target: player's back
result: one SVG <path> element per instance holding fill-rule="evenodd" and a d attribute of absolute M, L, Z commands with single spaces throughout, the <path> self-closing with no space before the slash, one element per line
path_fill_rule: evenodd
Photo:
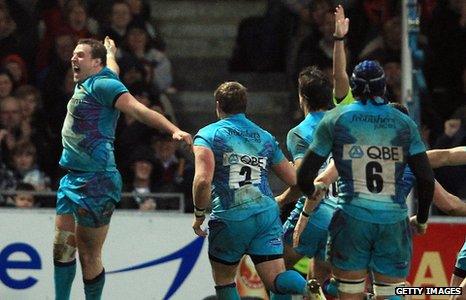
<path fill-rule="evenodd" d="M 403 174 L 408 156 L 425 151 L 424 145 L 420 139 L 416 126 L 409 117 L 388 105 L 378 105 L 368 101 L 367 105 L 358 101 L 350 105 L 337 108 L 331 111 L 327 119 L 330 129 L 333 133 L 333 141 L 332 150 L 336 165 L 340 175 L 339 188 L 339 196 L 348 211 L 361 219 L 369 219 L 379 223 L 395 222 L 405 217 L 407 212 L 405 200 L 405 193 L 402 189 Z"/>
<path fill-rule="evenodd" d="M 284 156 L 273 136 L 246 118 L 244 114 L 233 114 L 201 129 L 195 137 L 195 144 L 210 148 L 214 154 L 215 164 L 214 176 L 212 184 L 212 217 L 219 217 L 232 220 L 239 220 L 247 218 L 251 215 L 268 209 L 272 206 L 276 206 L 268 181 L 268 173 L 271 165 L 277 164 L 283 160 Z"/>
<path fill-rule="evenodd" d="M 290 130 L 287 136 L 287 148 L 292 156 L 293 161 L 303 158 L 307 150 L 312 142 L 315 129 L 324 116 L 325 112 L 323 111 L 309 113 L 302 122 L 301 122 L 295 127 Z M 328 224 L 329 224 L 335 208 L 337 207 L 336 189 L 332 186 L 327 196 L 322 201 L 316 209 L 313 216 L 310 221 L 312 223 L 318 227 L 324 229 L 328 228 Z M 298 200 L 290 217 L 292 219 L 299 215 L 301 213 L 304 206 L 305 197 L 298 198 Z M 327 166 L 331 158 L 331 156 L 322 166 L 319 172 L 322 172 Z"/>

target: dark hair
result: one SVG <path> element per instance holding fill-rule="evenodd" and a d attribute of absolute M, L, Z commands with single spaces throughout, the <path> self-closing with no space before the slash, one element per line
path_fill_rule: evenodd
<path fill-rule="evenodd" d="M 85 44 L 90 46 L 91 48 L 91 57 L 95 59 L 96 58 L 100 58 L 102 66 L 106 66 L 107 62 L 106 59 L 107 51 L 105 47 L 102 42 L 99 41 L 91 38 L 86 38 L 88 39 L 80 39 L 77 44 L 79 45 L 81 44 Z"/>
<path fill-rule="evenodd" d="M 13 157 L 17 155 L 29 154 L 30 155 L 34 156 L 35 159 L 36 157 L 36 153 L 37 151 L 35 146 L 32 142 L 28 141 L 23 141 L 16 144 L 11 151 L 11 156 Z"/>
<path fill-rule="evenodd" d="M 6 75 L 10 80 L 12 84 L 13 88 L 12 90 L 14 89 L 15 85 L 14 77 L 13 76 L 11 72 L 6 68 L 2 66 L 1 68 L 0 66 L 0 75 Z"/>
<path fill-rule="evenodd" d="M 130 156 L 130 164 L 133 165 L 137 162 L 140 161 L 144 161 L 148 162 L 153 165 L 155 163 L 154 160 L 154 155 L 153 151 L 149 148 L 145 146 L 138 146 L 132 153 Z"/>
<path fill-rule="evenodd" d="M 18 87 L 13 94 L 14 97 L 19 98 L 25 98 L 26 96 L 33 95 L 37 101 L 38 102 L 42 101 L 41 100 L 41 95 L 40 90 L 35 87 L 34 86 L 25 84 Z"/>
<path fill-rule="evenodd" d="M 17 184 L 16 189 L 16 190 L 25 191 L 35 191 L 35 187 L 31 184 L 23 182 L 21 182 Z"/>
<path fill-rule="evenodd" d="M 88 12 L 87 7 L 85 2 L 81 0 L 67 0 L 63 8 L 63 15 L 68 23 L 69 17 L 72 11 L 76 6 L 81 7 L 85 10 L 87 16 Z"/>
<path fill-rule="evenodd" d="M 302 70 L 299 74 L 298 82 L 299 94 L 304 100 L 309 109 L 313 111 L 323 109 L 327 109 L 331 107 L 332 94 L 332 90 L 330 82 L 325 74 L 315 66 L 310 66 Z"/>
<path fill-rule="evenodd" d="M 409 116 L 409 112 L 407 107 L 404 105 L 396 102 L 393 102 L 389 103 L 389 105 L 398 110 L 404 114 Z"/>
<path fill-rule="evenodd" d="M 247 90 L 244 86 L 237 82 L 224 82 L 216 88 L 214 95 L 215 99 L 219 104 L 220 109 L 227 114 L 232 114 L 243 113 L 246 111 L 247 101 Z"/>

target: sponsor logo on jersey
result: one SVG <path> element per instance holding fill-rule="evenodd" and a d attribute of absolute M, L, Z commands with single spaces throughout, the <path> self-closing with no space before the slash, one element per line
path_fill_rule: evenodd
<path fill-rule="evenodd" d="M 237 164 L 245 165 L 253 167 L 257 167 L 261 169 L 265 169 L 266 167 L 267 161 L 267 157 L 248 155 L 249 154 L 229 153 L 224 153 L 223 158 L 223 164 L 224 166 Z"/>
<path fill-rule="evenodd" d="M 390 146 L 368 145 L 361 145 L 345 144 L 344 147 L 343 159 L 359 159 L 363 158 L 367 159 L 376 160 L 403 162 L 403 151 L 402 147 L 398 146 Z"/>
<path fill-rule="evenodd" d="M 361 122 L 370 123 L 374 124 L 374 128 L 396 128 L 395 123 L 396 125 L 396 119 L 388 116 L 380 115 L 358 114 L 354 114 L 352 118 L 351 123 L 354 122 Z"/>
<path fill-rule="evenodd" d="M 227 134 L 230 135 L 239 136 L 244 138 L 248 140 L 251 140 L 255 142 L 259 143 L 261 142 L 261 138 L 259 133 L 257 132 L 246 130 L 239 130 L 231 128 L 227 128 Z"/>

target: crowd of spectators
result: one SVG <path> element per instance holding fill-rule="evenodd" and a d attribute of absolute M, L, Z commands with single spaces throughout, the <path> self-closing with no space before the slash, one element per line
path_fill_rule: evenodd
<path fill-rule="evenodd" d="M 121 69 L 120 78 L 136 98 L 145 105 L 165 114 L 176 123 L 176 117 L 169 98 L 175 93 L 171 63 L 166 54 L 166 45 L 151 18 L 149 1 L 140 0 L 66 0 L 46 1 L 0 0 L 0 190 L 5 191 L 14 189 L 41 191 L 56 190 L 59 180 L 65 171 L 60 169 L 57 162 L 61 153 L 61 128 L 66 112 L 66 105 L 75 89 L 69 60 L 78 39 L 91 37 L 102 39 L 108 34 L 118 46 L 117 60 Z M 401 1 L 377 0 L 269 0 L 267 13 L 261 19 L 260 46 L 256 72 L 285 72 L 290 83 L 290 91 L 295 91 L 296 77 L 302 67 L 315 64 L 331 76 L 333 55 L 333 8 L 342 1 L 351 22 L 351 31 L 346 40 L 348 71 L 358 62 L 364 59 L 376 59 L 384 66 L 387 80 L 387 96 L 390 101 L 401 102 Z M 421 95 L 423 137 L 430 148 L 446 148 L 466 144 L 466 74 L 464 50 L 466 46 L 466 2 L 461 0 L 421 0 L 420 46 L 426 54 L 423 66 L 427 87 Z M 193 170 L 191 158 L 166 136 L 122 114 L 117 129 L 115 146 L 117 162 L 124 179 L 124 191 L 133 193 L 134 197 L 122 199 L 121 207 L 148 210 L 159 208 L 172 208 L 172 202 L 151 198 L 144 194 L 155 192 L 183 192 L 189 205 Z M 463 167 L 440 168 L 436 173 L 438 180 L 451 192 L 466 199 L 466 176 L 452 176 L 466 171 Z M 0 197 L 0 205 L 33 206 L 54 206 L 54 200 L 38 197 L 28 197 L 20 193 L 13 197 Z M 290 105 L 292 115 L 297 119 L 301 117 L 296 106 Z M 289 103 L 297 103 L 295 94 Z"/>
<path fill-rule="evenodd" d="M 0 196 L 0 205 L 23 207 L 39 206 L 54 207 L 54 197 L 32 195 L 26 191 L 46 192 L 57 190 L 59 180 L 66 171 L 59 168 L 58 161 L 61 154 L 61 129 L 66 113 L 66 106 L 74 91 L 70 59 L 79 38 L 96 38 L 102 40 L 106 36 L 112 37 L 118 47 L 117 60 L 121 70 L 120 77 L 133 95 L 143 104 L 166 115 L 173 121 L 177 121 L 169 99 L 174 92 L 171 62 L 166 55 L 164 42 L 150 19 L 150 5 L 142 0 L 89 1 L 77 0 L 38 1 L 0 0 L 0 191 L 10 191 L 10 196 Z M 190 184 L 193 172 L 190 156 L 178 148 L 171 138 L 123 115 L 117 127 L 115 148 L 118 165 L 124 180 L 125 191 L 133 193 L 134 197 L 124 198 L 121 207 L 148 210 L 157 208 L 179 209 L 179 199 L 150 199 L 144 194 L 158 192 L 182 193 L 186 195 L 186 204 L 190 203 Z"/>

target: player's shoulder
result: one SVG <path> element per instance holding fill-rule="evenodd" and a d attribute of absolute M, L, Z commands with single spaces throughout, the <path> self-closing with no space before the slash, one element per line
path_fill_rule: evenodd
<path fill-rule="evenodd" d="M 241 129 L 248 131 L 252 134 L 256 135 L 260 135 L 261 139 L 261 140 L 268 139 L 275 139 L 275 138 L 270 132 L 263 128 L 259 125 L 251 120 L 247 118 L 245 118 L 244 122 L 240 126 Z"/>
<path fill-rule="evenodd" d="M 327 111 L 323 117 L 323 122 L 326 123 L 335 123 L 338 121 L 340 117 L 350 112 L 359 110 L 359 101 L 358 103 L 357 101 L 350 104 L 344 105 L 339 105 Z"/>
<path fill-rule="evenodd" d="M 303 119 L 303 121 L 289 130 L 287 134 L 287 138 L 290 139 L 292 136 L 297 135 L 301 135 L 302 128 L 303 128 L 302 124 L 304 121 Z"/>
<path fill-rule="evenodd" d="M 118 85 L 122 84 L 117 74 L 112 71 L 108 68 L 104 67 L 100 72 L 90 77 L 87 81 L 88 86 L 95 90 L 97 90 L 100 88 L 106 88 L 113 85 Z"/>
<path fill-rule="evenodd" d="M 390 105 L 386 105 L 384 106 L 385 110 L 384 111 L 387 116 L 389 116 L 394 119 L 398 123 L 400 123 L 411 128 L 416 128 L 417 126 L 413 119 L 408 115 L 402 112 L 396 108 Z"/>
<path fill-rule="evenodd" d="M 296 136 L 303 137 L 307 135 L 312 135 L 313 131 L 322 118 L 323 114 L 322 115 L 318 117 L 314 117 L 310 114 L 308 114 L 301 122 L 294 127 L 289 130 L 287 137 L 290 138 L 293 136 Z"/>
<path fill-rule="evenodd" d="M 219 123 L 221 120 L 207 125 L 203 127 L 197 132 L 196 136 L 201 136 L 205 138 L 210 136 L 214 135 L 217 130 L 222 127 Z"/>

